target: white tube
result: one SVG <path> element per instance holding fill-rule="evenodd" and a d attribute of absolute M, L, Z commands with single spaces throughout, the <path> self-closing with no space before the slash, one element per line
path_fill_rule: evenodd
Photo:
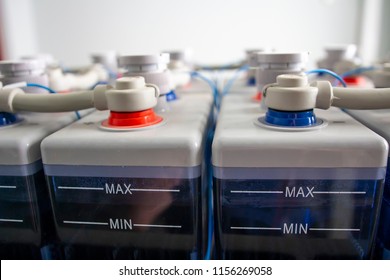
<path fill-rule="evenodd" d="M 21 111 L 44 112 L 60 112 L 73 111 L 85 109 L 94 107 L 94 98 L 93 91 L 87 91 L 85 92 L 78 92 L 66 94 L 16 94 L 12 101 L 12 107 L 13 111 Z"/>
<path fill-rule="evenodd" d="M 81 90 L 88 89 L 95 85 L 98 81 L 108 81 L 109 76 L 106 69 L 102 65 L 98 64 L 90 68 L 87 72 L 78 74 L 67 73 L 63 73 L 61 69 L 56 68 L 49 71 L 49 78 L 50 86 L 53 90 L 58 91 L 77 90 Z"/>
<path fill-rule="evenodd" d="M 364 110 L 379 109 L 390 109 L 390 88 L 376 89 L 366 89 L 348 88 L 344 88 L 334 87 L 333 90 L 332 106 L 348 109 L 360 109 Z"/>
<path fill-rule="evenodd" d="M 0 88 L 0 112 L 8 112 L 12 113 L 20 111 L 45 112 L 60 112 L 73 111 L 91 108 L 95 108 L 99 110 L 108 110 L 122 112 L 134 112 L 144 110 L 155 107 L 160 93 L 158 86 L 151 84 L 145 84 L 145 79 L 142 77 L 125 77 L 117 80 L 114 88 L 111 86 L 102 85 L 96 86 L 93 91 L 85 91 L 63 94 L 26 94 L 21 88 Z"/>

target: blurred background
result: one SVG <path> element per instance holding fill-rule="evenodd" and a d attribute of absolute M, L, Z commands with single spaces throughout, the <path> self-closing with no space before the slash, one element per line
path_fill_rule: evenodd
<path fill-rule="evenodd" d="M 15 59 L 25 55 L 44 53 L 52 54 L 55 58 L 69 66 L 86 65 L 90 60 L 89 54 L 94 51 L 114 50 L 121 54 L 144 54 L 188 48 L 193 51 L 193 60 L 198 63 L 218 64 L 231 63 L 244 58 L 246 49 L 269 47 L 279 51 L 310 51 L 309 67 L 313 67 L 316 61 L 325 55 L 324 47 L 342 44 L 356 44 L 363 62 L 368 63 L 384 58 L 390 50 L 390 20 L 388 16 L 390 11 L 390 1 L 382 0 L 212 0 L 182 1 L 178 0 L 0 0 L 0 51 L 1 59 Z"/>

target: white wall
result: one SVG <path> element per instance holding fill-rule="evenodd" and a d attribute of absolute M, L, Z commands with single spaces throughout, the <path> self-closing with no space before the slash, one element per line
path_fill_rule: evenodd
<path fill-rule="evenodd" d="M 34 54 L 39 51 L 37 37 L 36 20 L 34 12 L 33 1 L 29 0 L 0 0 L 1 7 L 0 21 L 4 43 L 4 56 L 9 59 L 14 59 L 19 57 L 22 55 Z"/>
<path fill-rule="evenodd" d="M 207 63 L 226 63 L 233 62 L 243 57 L 245 49 L 266 46 L 274 47 L 279 50 L 310 50 L 312 64 L 323 55 L 323 47 L 330 44 L 359 43 L 360 29 L 359 19 L 363 0 L 196 0 L 192 1 L 178 0 L 6 0 L 10 2 L 27 1 L 33 4 L 32 13 L 35 17 L 35 22 L 37 29 L 38 51 L 51 53 L 68 65 L 78 65 L 88 63 L 90 51 L 113 49 L 123 54 L 139 54 L 155 52 L 167 49 L 178 49 L 191 46 L 196 61 Z M 25 54 L 18 49 L 19 55 Z"/>
<path fill-rule="evenodd" d="M 380 40 L 379 49 L 379 57 L 382 58 L 386 56 L 387 54 L 387 58 L 390 62 L 390 31 L 389 33 L 390 27 L 390 1 L 386 0 L 383 0 L 382 12 L 382 16 L 381 31 L 379 36 Z"/>
<path fill-rule="evenodd" d="M 389 1 L 383 0 L 366 0 L 364 3 L 361 23 L 360 48 L 362 56 L 361 56 L 364 63 L 368 64 L 372 62 L 384 57 L 384 51 L 383 47 L 388 46 L 387 42 L 389 39 L 388 29 L 390 26 L 388 23 L 388 14 L 390 9 L 383 9 L 388 5 Z M 383 24 L 387 21 L 387 25 Z"/>

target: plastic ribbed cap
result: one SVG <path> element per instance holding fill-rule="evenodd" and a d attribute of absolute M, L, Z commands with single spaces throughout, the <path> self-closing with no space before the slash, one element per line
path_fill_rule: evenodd
<path fill-rule="evenodd" d="M 257 53 L 260 53 L 268 51 L 270 50 L 266 49 L 262 49 L 258 48 L 260 49 L 248 49 L 245 51 L 246 55 L 246 60 L 249 65 L 249 66 L 254 67 L 258 66 L 257 57 Z"/>
<path fill-rule="evenodd" d="M 333 61 L 343 60 L 348 59 L 353 59 L 356 55 L 357 50 L 357 46 L 353 44 L 348 44 L 350 45 L 332 46 L 325 48 L 326 54 L 327 52 L 327 57 L 326 59 Z"/>
<path fill-rule="evenodd" d="M 173 51 L 165 51 L 162 53 L 168 53 L 170 56 L 170 60 L 172 61 L 176 60 L 181 61 L 187 61 L 188 59 L 189 54 L 188 51 L 182 50 L 183 51 L 177 50 Z"/>
<path fill-rule="evenodd" d="M 166 64 L 170 62 L 170 57 L 168 53 L 160 53 L 162 54 L 152 55 L 130 55 L 120 56 L 119 59 L 119 64 L 120 66 L 139 65 L 162 64 Z"/>
<path fill-rule="evenodd" d="M 383 69 L 374 72 L 372 77 L 375 87 L 380 88 L 385 88 L 390 87 L 390 63 L 387 63 L 383 65 Z"/>
<path fill-rule="evenodd" d="M 139 76 L 135 76 L 133 77 L 125 77 L 117 79 L 115 83 L 115 88 L 119 90 L 132 89 L 137 89 L 144 88 L 145 86 L 145 81 L 144 77 Z"/>
<path fill-rule="evenodd" d="M 289 53 L 269 52 L 260 53 L 262 52 L 256 54 L 256 57 L 257 63 L 262 64 L 272 63 L 273 64 L 279 64 L 298 63 L 302 63 L 307 61 L 308 59 L 308 52 L 293 52 Z"/>
<path fill-rule="evenodd" d="M 10 73 L 22 71 L 28 71 L 41 70 L 45 68 L 45 62 L 42 60 L 22 60 L 18 61 L 0 61 L 0 73 Z"/>
<path fill-rule="evenodd" d="M 95 52 L 91 54 L 91 58 L 94 63 L 99 63 L 103 64 L 107 62 L 107 61 L 111 62 L 112 61 L 116 61 L 117 57 L 117 55 L 116 51 L 103 51 L 101 52 Z"/>
<path fill-rule="evenodd" d="M 145 79 L 146 83 L 155 84 L 159 88 L 161 96 L 162 95 L 168 94 L 171 90 L 171 77 L 170 72 L 166 71 L 161 71 L 163 72 L 156 72 L 136 73 L 128 73 L 124 76 L 133 77 L 141 76 Z"/>
<path fill-rule="evenodd" d="M 307 85 L 308 85 L 308 80 L 306 75 L 299 75 L 283 74 L 285 75 L 281 75 L 277 76 L 277 84 L 282 87 L 303 87 Z"/>
<path fill-rule="evenodd" d="M 22 56 L 21 59 L 24 60 L 40 60 L 44 62 L 46 66 L 51 64 L 55 63 L 55 59 L 54 58 L 51 54 L 42 53 L 40 54 L 30 55 Z"/>
<path fill-rule="evenodd" d="M 245 51 L 246 55 L 250 55 L 258 52 L 264 52 L 268 50 L 264 48 L 259 48 L 257 49 L 246 49 Z"/>

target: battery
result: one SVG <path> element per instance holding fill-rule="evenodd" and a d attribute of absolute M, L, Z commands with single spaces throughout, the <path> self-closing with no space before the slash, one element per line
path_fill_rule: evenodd
<path fill-rule="evenodd" d="M 54 211 L 56 229 L 67 254 L 65 258 L 78 259 L 90 258 L 119 259 L 201 259 L 205 251 L 206 221 L 206 185 L 201 173 L 204 169 L 204 156 L 207 122 L 206 114 L 177 112 L 171 111 L 159 114 L 165 119 L 162 123 L 142 129 L 127 132 L 109 131 L 102 129 L 101 124 L 108 116 L 108 112 L 96 112 L 46 138 L 42 144 L 43 159 L 46 178 L 50 187 L 50 194 Z"/>
<path fill-rule="evenodd" d="M 303 128 L 275 126 L 264 124 L 265 112 L 250 110 L 234 114 L 228 111 L 221 111 L 217 124 L 212 150 L 216 231 L 216 249 L 219 258 L 226 259 L 365 259 L 371 257 L 377 225 L 387 161 L 388 145 L 382 138 L 338 109 L 324 110 L 313 110 L 318 122 L 316 126 Z"/>
<path fill-rule="evenodd" d="M 390 259 L 390 184 L 389 171 L 387 171 L 387 177 L 386 175 L 385 185 L 382 204 L 380 217 L 380 221 L 378 230 L 377 241 L 375 252 L 375 258 L 384 259 Z M 362 111 L 356 110 L 348 110 L 347 112 L 356 119 L 386 139 L 389 144 L 390 138 L 390 130 L 388 129 L 390 122 L 389 120 L 390 116 L 390 110 L 385 109 L 383 110 L 366 110 Z"/>
<path fill-rule="evenodd" d="M 74 121 L 77 116 L 73 113 L 24 113 L 14 117 L 12 123 L 4 124 L 0 126 L 2 134 L 0 141 L 0 253 L 1 259 L 26 259 L 61 258 L 60 252 L 56 246 L 57 241 L 48 190 L 43 172 L 40 148 L 41 141 L 47 136 L 59 129 Z"/>

